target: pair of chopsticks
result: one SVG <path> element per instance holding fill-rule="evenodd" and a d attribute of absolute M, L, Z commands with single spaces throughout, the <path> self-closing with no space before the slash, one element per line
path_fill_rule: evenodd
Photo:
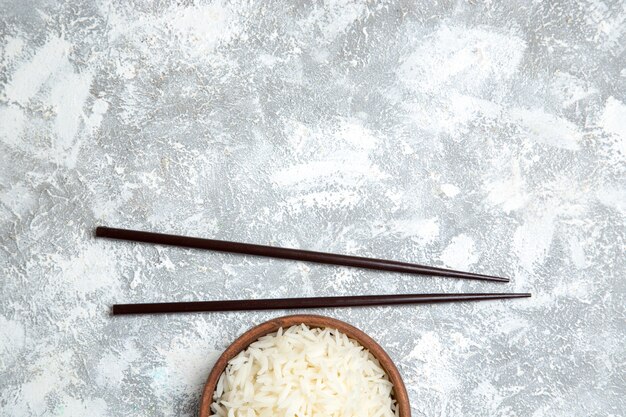
<path fill-rule="evenodd" d="M 509 282 L 508 278 L 479 274 L 396 261 L 269 246 L 148 232 L 105 227 L 96 227 L 96 237 L 100 237 L 155 244 L 201 249 L 250 255 L 362 268 L 386 271 L 498 282 Z M 369 306 L 415 304 L 486 300 L 531 297 L 530 293 L 468 293 L 466 294 L 410 294 L 354 296 L 295 298 L 188 302 L 125 304 L 115 304 L 112 311 L 113 315 L 128 314 L 145 314 L 214 311 L 231 311 L 310 308 Z"/>

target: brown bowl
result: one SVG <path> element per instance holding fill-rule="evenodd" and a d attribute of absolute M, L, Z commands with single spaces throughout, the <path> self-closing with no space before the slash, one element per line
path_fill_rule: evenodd
<path fill-rule="evenodd" d="M 315 315 L 291 315 L 277 318 L 270 320 L 250 329 L 234 341 L 223 353 L 217 361 L 209 375 L 203 391 L 200 407 L 199 417 L 209 417 L 211 413 L 210 406 L 213 401 L 213 397 L 218 379 L 225 369 L 228 361 L 244 350 L 252 343 L 263 336 L 276 331 L 280 328 L 286 328 L 304 323 L 310 327 L 319 328 L 331 328 L 339 330 L 369 350 L 386 372 L 393 385 L 394 397 L 397 403 L 400 417 L 410 417 L 411 413 L 409 401 L 406 389 L 398 370 L 389 356 L 373 339 L 360 330 L 345 322 L 328 317 Z"/>

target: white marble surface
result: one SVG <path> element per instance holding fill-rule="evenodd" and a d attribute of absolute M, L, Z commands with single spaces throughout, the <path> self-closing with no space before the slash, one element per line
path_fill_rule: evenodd
<path fill-rule="evenodd" d="M 0 3 L 0 416 L 195 416 L 200 390 L 216 356 L 244 329 L 285 312 L 213 314 L 112 318 L 110 304 L 124 302 L 414 292 L 531 291 L 534 298 L 514 301 L 415 307 L 315 311 L 351 322 L 376 338 L 396 361 L 408 386 L 414 416 L 626 416 L 626 289 L 624 256 L 626 227 L 626 15 L 623 1 L 403 2 L 223 2 L 8 1 Z M 415 277 L 93 239 L 95 225 L 127 227 L 405 260 L 511 276 L 510 285 Z"/>

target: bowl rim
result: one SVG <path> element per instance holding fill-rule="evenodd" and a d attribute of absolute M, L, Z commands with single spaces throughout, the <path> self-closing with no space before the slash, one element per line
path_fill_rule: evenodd
<path fill-rule="evenodd" d="M 381 346 L 375 340 L 359 329 L 341 320 L 321 315 L 298 314 L 278 317 L 266 321 L 247 330 L 225 349 L 214 365 L 208 377 L 203 390 L 200 404 L 199 417 L 209 417 L 211 413 L 210 407 L 213 400 L 213 395 L 219 378 L 225 369 L 228 361 L 244 350 L 252 343 L 265 335 L 276 331 L 280 328 L 286 328 L 299 324 L 305 324 L 311 327 L 323 328 L 327 327 L 337 329 L 369 350 L 378 361 L 387 374 L 393 385 L 394 394 L 400 417 L 411 417 L 411 412 L 409 400 L 405 385 L 399 372 L 393 361 Z"/>

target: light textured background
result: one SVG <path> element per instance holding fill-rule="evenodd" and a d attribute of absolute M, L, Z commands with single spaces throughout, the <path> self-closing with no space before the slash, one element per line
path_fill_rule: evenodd
<path fill-rule="evenodd" d="M 376 338 L 396 361 L 408 385 L 414 416 L 626 416 L 626 270 L 624 258 L 626 223 L 626 14 L 624 1 L 396 2 L 283 2 L 247 4 L 95 1 L 4 1 L 0 7 L 1 58 L 0 87 L 0 412 L 2 416 L 188 416 L 195 415 L 201 387 L 217 355 L 246 328 L 285 312 L 243 313 L 114 318 L 108 315 L 111 303 L 128 302 L 411 292 L 532 291 L 534 299 L 469 304 L 317 311 L 355 324 Z M 93 228 L 101 224 L 404 260 L 511 276 L 509 285 L 414 277 L 93 239 Z"/>

